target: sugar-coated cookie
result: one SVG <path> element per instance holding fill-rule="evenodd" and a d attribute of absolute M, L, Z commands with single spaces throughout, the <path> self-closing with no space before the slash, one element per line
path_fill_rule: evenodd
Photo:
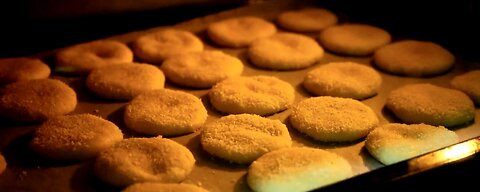
<path fill-rule="evenodd" d="M 459 90 L 465 93 L 469 96 L 470 96 L 473 101 L 478 105 L 480 105 L 480 70 L 474 70 L 454 77 L 451 81 L 451 86 L 455 89 Z"/>
<path fill-rule="evenodd" d="M 304 9 L 287 11 L 280 14 L 277 18 L 277 23 L 283 28 L 291 31 L 300 32 L 317 32 L 322 30 L 329 26 L 334 25 L 338 22 L 338 18 L 334 13 L 326 9 L 320 8 L 302 8 Z"/>
<path fill-rule="evenodd" d="M 368 25 L 362 24 L 344 24 L 330 27 L 322 31 L 319 37 L 319 40 L 324 48 L 332 52 L 346 55 L 359 56 L 364 56 L 368 55 L 372 53 L 379 48 L 391 42 L 391 35 L 386 31 L 380 28 Z"/>
<path fill-rule="evenodd" d="M 324 56 L 324 49 L 313 39 L 304 35 L 292 33 L 278 33 L 269 37 L 258 39 L 252 43 L 248 50 L 248 56 L 252 64 L 261 68 L 276 70 L 292 70 L 305 68 L 314 64 Z"/>
<path fill-rule="evenodd" d="M 386 108 L 392 112 L 401 120 L 406 123 L 423 123 L 431 125 L 440 125 L 450 127 L 466 124 L 473 120 L 475 116 L 475 110 L 474 105 L 470 98 L 464 93 L 458 90 L 441 87 L 430 84 L 409 84 L 391 91 L 387 98 L 386 104 Z"/>
<path fill-rule="evenodd" d="M 97 95 L 103 98 L 121 100 L 131 100 L 136 96 L 146 91 L 160 89 L 164 89 L 165 77 L 162 71 L 157 67 L 152 65 L 135 63 L 130 65 L 114 65 L 102 67 L 94 70 L 89 74 L 86 80 L 86 85 L 88 89 Z"/>
<path fill-rule="evenodd" d="M 293 103 L 295 95 L 294 88 L 289 83 L 272 76 L 253 76 L 249 77 L 237 77 L 229 78 L 216 84 L 209 92 L 210 101 L 214 108 L 222 112 L 232 114 L 237 114 L 246 113 L 262 115 L 268 115 L 279 112 L 288 108 Z"/>
<path fill-rule="evenodd" d="M 140 58 L 144 62 L 156 64 L 160 64 L 167 58 L 181 53 L 202 51 L 204 48 L 203 42 L 194 34 L 191 32 L 179 29 L 167 29 L 153 32 L 142 36 L 135 40 L 132 44 L 132 48 L 136 56 Z"/>
<path fill-rule="evenodd" d="M 1 91 L 0 98 L 0 116 L 6 118 L 16 121 L 27 122 L 36 122 L 45 120 L 57 116 L 66 114 L 72 112 L 75 108 L 77 104 L 77 100 L 75 91 L 62 81 L 53 79 L 41 79 L 37 80 L 20 81 L 6 85 Z"/>
<path fill-rule="evenodd" d="M 231 77 L 240 76 L 243 70 L 243 63 L 237 58 L 224 53 L 220 51 L 205 51 L 201 52 L 196 52 L 181 54 L 165 60 L 161 66 L 162 71 L 164 71 L 167 79 L 179 85 L 197 88 L 209 88 L 215 84 L 227 78 Z"/>
<path fill-rule="evenodd" d="M 105 182 L 115 186 L 123 187 L 140 182 L 152 182 L 175 183 L 183 181 L 190 173 L 194 167 L 195 161 L 192 153 L 184 146 L 172 140 L 158 137 L 153 138 L 134 138 L 124 139 L 108 149 L 100 153 L 94 164 L 94 171 L 95 175 Z"/>
<path fill-rule="evenodd" d="M 32 149 L 43 157 L 54 160 L 59 161 L 82 160 L 94 157 L 104 150 L 115 144 L 123 139 L 123 135 L 120 129 L 112 122 L 90 114 L 77 114 L 73 115 L 60 116 L 46 120 L 40 127 L 35 130 L 31 145 Z"/>
<path fill-rule="evenodd" d="M 303 100 L 293 107 L 290 117 L 290 121 L 293 127 L 299 131 L 317 140 L 327 142 L 335 142 L 354 141 L 364 137 L 378 125 L 379 121 L 374 111 L 368 106 L 359 101 L 353 99 L 325 96 L 318 97 L 314 97 Z"/>
<path fill-rule="evenodd" d="M 442 126 L 437 127 L 424 124 L 409 124 L 411 125 L 403 124 L 391 123 L 389 124 L 383 125 L 376 128 L 368 135 L 365 142 L 365 146 L 369 153 L 383 164 L 387 165 L 402 161 L 443 147 L 457 143 L 459 139 L 455 132 L 449 130 Z"/>
<path fill-rule="evenodd" d="M 145 182 L 143 183 L 136 183 L 125 188 L 122 192 L 208 192 L 207 190 L 200 187 L 192 184 L 180 183 L 159 183 L 149 182 Z"/>
<path fill-rule="evenodd" d="M 126 126 L 131 129 L 138 132 L 150 135 L 174 136 L 193 132 L 199 128 L 206 121 L 208 114 L 201 100 L 197 97 L 189 93 L 166 89 L 162 89 L 160 90 L 155 90 L 142 93 L 129 102 L 125 108 L 124 119 Z"/>
<path fill-rule="evenodd" d="M 23 57 L 17 58 L 6 58 L 0 59 L 0 85 L 2 85 L 22 80 L 44 79 L 49 77 L 51 72 L 49 66 L 39 59 Z"/>
<path fill-rule="evenodd" d="M 108 40 L 101 40 L 99 41 L 90 42 L 69 47 L 59 51 L 55 56 L 55 64 L 54 71 L 57 72 L 69 74 L 88 74 L 91 70 L 108 65 L 121 64 L 130 64 L 133 60 L 133 53 L 128 46 L 120 42 Z"/>
<path fill-rule="evenodd" d="M 359 99 L 364 99 L 376 95 L 382 83 L 382 79 L 379 73 L 371 67 L 357 63 L 351 62 L 333 62 L 321 66 L 308 72 L 305 76 L 303 84 L 307 91 L 317 96 L 329 96 Z"/>
<path fill-rule="evenodd" d="M 207 34 L 210 39 L 217 44 L 223 46 L 228 47 L 232 47 L 236 48 L 249 46 L 251 43 L 257 39 L 266 37 L 274 34 L 277 30 L 274 24 L 261 18 L 252 16 L 243 16 L 241 17 L 235 17 L 215 22 L 210 24 L 207 29 Z"/>
<path fill-rule="evenodd" d="M 346 159 L 334 153 L 321 149 L 302 147 L 294 147 L 290 148 L 284 148 L 267 153 L 256 160 L 250 166 L 247 173 L 247 183 L 254 191 L 261 192 L 300 192 L 313 190 L 348 178 L 353 176 L 352 168 Z"/>
<path fill-rule="evenodd" d="M 387 45 L 377 50 L 373 56 L 374 62 L 380 69 L 390 73 L 400 75 L 421 77 L 428 76 L 438 75 L 447 71 L 453 66 L 455 59 L 454 55 L 446 49 L 435 43 L 426 41 L 404 40 Z"/>
<path fill-rule="evenodd" d="M 283 123 L 278 120 L 274 120 L 256 115 L 248 114 L 242 114 L 238 115 L 231 115 L 225 116 L 213 122 L 207 123 L 202 127 L 201 140 L 201 144 L 203 149 L 212 155 L 231 162 L 242 164 L 248 164 L 267 152 L 291 146 L 292 142 L 287 128 Z"/>

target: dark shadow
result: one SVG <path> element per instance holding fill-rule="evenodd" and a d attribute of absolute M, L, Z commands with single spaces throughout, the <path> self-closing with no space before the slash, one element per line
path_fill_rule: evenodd
<path fill-rule="evenodd" d="M 382 167 L 386 165 L 384 165 L 369 153 L 365 146 L 363 146 L 360 151 L 358 155 L 362 158 L 364 165 L 370 170 L 372 170 L 378 167 Z"/>
<path fill-rule="evenodd" d="M 397 117 L 396 117 L 394 113 L 389 110 L 386 106 L 384 106 L 381 111 L 383 117 L 390 123 L 402 123 L 403 121 Z"/>
<path fill-rule="evenodd" d="M 137 137 L 153 137 L 150 135 L 142 134 L 128 128 L 125 123 L 124 120 L 124 116 L 125 106 L 122 106 L 108 115 L 107 118 L 107 119 L 119 127 L 124 135 L 124 138 Z"/>
<path fill-rule="evenodd" d="M 227 114 L 222 112 L 217 110 L 218 109 L 214 108 L 210 101 L 210 99 L 208 93 L 201 97 L 201 100 L 203 104 L 207 110 L 207 112 L 209 116 L 220 117 L 227 115 L 229 114 Z"/>
<path fill-rule="evenodd" d="M 303 85 L 303 83 L 299 83 L 296 87 L 295 85 L 295 91 L 301 95 L 306 98 L 314 97 L 315 95 L 310 94 Z"/>
<path fill-rule="evenodd" d="M 251 192 L 253 191 L 248 185 L 246 177 L 247 177 L 247 173 L 245 174 L 235 182 L 233 191 L 236 192 Z"/>
<path fill-rule="evenodd" d="M 94 191 L 113 192 L 117 192 L 121 190 L 122 189 L 116 188 L 103 182 L 95 176 L 93 172 L 94 167 L 93 169 L 94 160 L 92 160 L 82 164 L 79 168 L 75 171 L 70 180 L 70 187 L 73 192 L 89 192 Z"/>

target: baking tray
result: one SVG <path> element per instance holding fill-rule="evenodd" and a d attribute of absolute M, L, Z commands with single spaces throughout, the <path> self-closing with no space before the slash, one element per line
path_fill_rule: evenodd
<path fill-rule="evenodd" d="M 0 131 L 0 147 L 8 163 L 7 169 L 0 177 L 0 191 L 117 191 L 121 189 L 110 186 L 98 180 L 92 173 L 92 160 L 80 162 L 56 163 L 43 159 L 30 150 L 28 146 L 32 136 L 32 131 L 39 125 L 14 123 L 7 120 L 2 120 Z M 296 89 L 295 103 L 312 96 L 302 88 L 301 83 L 306 72 L 323 64 L 334 61 L 351 61 L 371 65 L 371 57 L 352 57 L 342 56 L 326 52 L 324 57 L 315 65 L 305 69 L 292 71 L 276 71 L 259 69 L 251 65 L 246 57 L 246 48 L 238 49 L 217 47 L 205 37 L 205 29 L 210 23 L 231 17 L 246 15 L 258 16 L 272 21 L 282 11 L 311 6 L 320 6 L 314 1 L 295 1 L 274 1 L 242 7 L 190 20 L 171 26 L 157 27 L 106 38 L 129 43 L 140 36 L 167 27 L 173 27 L 194 32 L 206 43 L 206 49 L 216 49 L 221 50 L 242 60 L 245 65 L 243 76 L 264 75 L 270 75 L 275 76 L 292 84 Z M 248 165 L 239 165 L 229 163 L 211 156 L 201 149 L 198 132 L 190 134 L 171 138 L 189 148 L 194 155 L 196 162 L 194 169 L 184 182 L 194 184 L 213 192 L 228 191 L 251 191 L 246 184 L 245 178 Z M 289 129 L 293 142 L 293 146 L 305 146 L 324 149 L 335 153 L 347 159 L 358 177 L 381 170 L 386 170 L 393 166 L 385 166 L 372 158 L 364 148 L 364 141 L 344 143 L 324 143 L 315 141 L 291 128 L 287 119 L 291 110 L 284 111 L 267 117 L 277 119 L 285 123 Z M 362 101 L 373 109 L 378 116 L 381 124 L 400 121 L 384 108 L 387 95 L 391 90 L 407 84 L 418 83 L 431 83 L 449 88 L 449 81 L 456 75 L 475 69 L 480 69 L 480 66 L 457 57 L 455 67 L 447 73 L 439 76 L 427 78 L 419 78 L 398 76 L 380 72 L 383 79 L 383 84 L 377 95 L 373 97 Z M 52 78 L 59 79 L 69 84 L 77 93 L 78 105 L 73 113 L 90 113 L 98 115 L 115 123 L 121 128 L 126 137 L 145 137 L 127 129 L 123 122 L 123 109 L 126 103 L 107 100 L 98 98 L 88 91 L 84 84 L 85 78 L 52 74 Z M 179 87 L 167 82 L 166 88 L 181 90 L 191 93 L 201 98 L 208 111 L 207 123 L 223 116 L 214 110 L 209 103 L 207 97 L 208 89 L 190 89 Z M 477 106 L 475 112 L 477 121 L 465 126 L 452 129 L 457 133 L 461 141 L 465 141 L 480 136 L 480 111 Z M 32 55 L 42 58 L 48 63 L 52 63 L 52 55 L 58 50 L 54 50 Z M 340 22 L 344 23 L 349 20 L 340 16 Z M 313 37 L 317 34 L 303 33 Z M 393 39 L 398 40 L 399 36 Z"/>

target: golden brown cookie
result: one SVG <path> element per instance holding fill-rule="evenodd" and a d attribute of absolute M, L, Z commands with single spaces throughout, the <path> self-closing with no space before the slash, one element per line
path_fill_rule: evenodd
<path fill-rule="evenodd" d="M 261 192 L 296 191 L 308 191 L 328 185 L 348 178 L 353 176 L 352 168 L 346 159 L 334 153 L 321 149 L 302 147 L 294 147 L 290 148 L 285 148 L 273 151 L 265 154 L 253 162 L 250 166 L 247 173 L 247 183 L 254 191 Z"/>
<path fill-rule="evenodd" d="M 69 47 L 59 51 L 54 58 L 56 59 L 55 64 L 54 71 L 62 73 L 73 74 L 88 74 L 91 70 L 108 65 L 121 64 L 131 64 L 133 60 L 133 54 L 128 46 L 120 42 L 108 40 L 99 40 L 101 41 L 96 41 L 77 45 Z"/>
<path fill-rule="evenodd" d="M 409 124 L 411 125 L 403 124 L 391 123 L 389 124 L 383 125 L 376 128 L 368 135 L 365 142 L 365 146 L 371 155 L 382 163 L 387 165 L 402 161 L 443 147 L 457 143 L 459 139 L 455 132 L 449 130 L 442 126 L 437 127 L 424 124 Z"/>
<path fill-rule="evenodd" d="M 155 64 L 160 64 L 167 58 L 181 53 L 202 51 L 204 48 L 203 42 L 194 34 L 191 32 L 179 29 L 167 29 L 165 30 L 161 30 L 141 36 L 132 43 L 132 48 L 135 54 L 135 56 L 139 57 L 142 61 Z"/>
<path fill-rule="evenodd" d="M 457 90 L 437 86 L 430 84 L 409 84 L 391 91 L 387 98 L 386 107 L 405 123 L 423 123 L 436 126 L 439 125 L 450 127 L 466 124 L 473 120 L 475 116 L 475 111 L 474 104 L 468 96 L 462 92 Z"/>
<path fill-rule="evenodd" d="M 332 12 L 326 9 L 320 8 L 302 8 L 304 9 L 297 10 L 287 11 L 280 14 L 277 18 L 277 23 L 283 28 L 291 31 L 300 32 L 317 32 L 337 23 L 338 19 L 336 15 Z"/>
<path fill-rule="evenodd" d="M 94 165 L 94 171 L 95 175 L 105 182 L 115 186 L 123 187 L 140 182 L 150 182 L 177 183 L 182 181 L 189 175 L 193 168 L 195 163 L 193 155 L 186 147 L 172 140 L 158 137 L 153 138 L 134 138 L 124 139 L 108 149 L 102 152 L 97 158 Z"/>
<path fill-rule="evenodd" d="M 11 120 L 25 122 L 34 122 L 43 121 L 49 118 L 66 114 L 72 112 L 75 108 L 77 104 L 76 92 L 66 84 L 59 80 L 51 79 L 40 79 L 38 80 L 20 81 L 6 85 L 1 91 L 0 98 L 0 116 Z"/>
<path fill-rule="evenodd" d="M 391 35 L 386 31 L 380 28 L 368 25 L 362 24 L 344 24 L 330 27 L 322 31 L 319 37 L 319 40 L 323 47 L 328 50 L 333 52 L 347 55 L 360 56 L 364 56 L 368 55 L 372 53 L 379 48 L 391 42 Z"/>
<path fill-rule="evenodd" d="M 404 40 L 387 45 L 377 50 L 373 56 L 374 62 L 380 69 L 390 73 L 400 75 L 421 77 L 428 76 L 438 75 L 447 71 L 453 66 L 455 59 L 454 55 L 447 50 L 436 43 L 424 41 Z"/>
<path fill-rule="evenodd" d="M 164 61 L 161 67 L 168 79 L 176 84 L 189 87 L 200 88 L 208 88 L 225 79 L 231 77 L 240 76 L 243 70 L 243 63 L 237 58 L 224 53 L 220 51 L 204 51 L 202 52 L 196 52 L 181 54 L 170 58 Z"/>
<path fill-rule="evenodd" d="M 1 153 L 0 155 L 0 174 L 1 174 L 6 170 L 7 164 L 7 163 L 3 155 Z"/>
<path fill-rule="evenodd" d="M 291 146 L 292 142 L 287 128 L 283 123 L 278 120 L 273 120 L 256 115 L 246 114 L 241 114 L 239 115 L 231 115 L 225 116 L 213 122 L 207 123 L 202 127 L 201 140 L 201 144 L 203 149 L 212 155 L 216 156 L 231 162 L 243 164 L 248 164 L 267 152 Z"/>
<path fill-rule="evenodd" d="M 223 20 L 212 23 L 208 26 L 207 30 L 207 34 L 209 38 L 217 44 L 222 46 L 239 48 L 248 46 L 257 39 L 267 37 L 274 34 L 277 30 L 274 24 L 261 18 L 252 16 L 244 16 L 242 17 L 236 17 Z"/>
<path fill-rule="evenodd" d="M 454 77 L 451 82 L 451 86 L 455 89 L 459 90 L 465 93 L 478 105 L 480 105 L 480 70 L 474 70 Z"/>
<path fill-rule="evenodd" d="M 134 63 L 136 64 L 124 65 L 114 65 L 102 67 L 94 70 L 89 74 L 86 80 L 86 85 L 88 89 L 100 97 L 109 99 L 126 100 L 130 100 L 141 93 L 152 90 L 164 89 L 165 77 L 162 71 L 158 67 L 151 65 Z"/>
<path fill-rule="evenodd" d="M 76 114 L 72 115 L 60 116 L 46 120 L 40 127 L 36 129 L 31 144 L 32 149 L 39 154 L 46 158 L 58 161 L 85 160 L 96 156 L 102 151 L 110 147 L 123 139 L 123 135 L 120 129 L 112 122 L 90 114 Z"/>
<path fill-rule="evenodd" d="M 200 187 L 192 184 L 178 183 L 159 183 L 149 182 L 145 182 L 143 183 L 136 183 L 125 188 L 122 192 L 208 192 L 207 190 Z"/>
<path fill-rule="evenodd" d="M 314 64 L 323 57 L 324 51 L 320 45 L 313 39 L 304 35 L 292 33 L 278 33 L 269 37 L 258 39 L 252 43 L 248 50 L 248 56 L 253 65 L 263 68 L 277 70 L 292 70 L 305 68 Z"/>
<path fill-rule="evenodd" d="M 39 59 L 33 58 L 19 57 L 21 58 L 6 58 L 0 59 L 0 85 L 2 85 L 22 80 L 44 79 L 49 77 L 51 72 L 49 66 Z"/>

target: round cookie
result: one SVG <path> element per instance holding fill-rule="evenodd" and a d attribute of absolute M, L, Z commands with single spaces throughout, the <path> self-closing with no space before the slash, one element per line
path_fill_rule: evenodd
<path fill-rule="evenodd" d="M 283 28 L 291 31 L 300 32 L 318 32 L 332 25 L 335 25 L 338 21 L 337 16 L 332 12 L 326 9 L 320 8 L 304 8 L 304 9 L 282 12 L 277 18 L 277 23 Z"/>
<path fill-rule="evenodd" d="M 162 71 L 164 71 L 167 79 L 179 85 L 197 88 L 210 88 L 215 84 L 227 78 L 231 77 L 240 76 L 243 70 L 243 63 L 235 57 L 226 54 L 220 51 L 204 51 L 202 52 L 188 53 L 175 56 L 164 61 L 161 67 Z"/>
<path fill-rule="evenodd" d="M 147 64 L 132 64 L 130 65 L 114 65 L 102 67 L 94 70 L 89 74 L 86 80 L 86 84 L 87 88 L 100 97 L 109 99 L 126 100 L 131 100 L 136 96 L 144 92 L 164 88 L 165 77 L 162 71 L 155 66 Z"/>
<path fill-rule="evenodd" d="M 160 90 L 154 90 L 140 94 L 128 103 L 125 109 L 124 116 L 124 120 L 127 127 L 138 132 L 150 135 L 154 135 L 175 136 L 193 132 L 199 128 L 206 121 L 208 114 L 201 100 L 192 94 L 180 91 L 176 91 L 167 89 L 162 89 Z"/>
<path fill-rule="evenodd" d="M 372 68 L 358 63 L 350 62 L 333 62 L 321 66 L 308 72 L 307 73 L 304 79 L 303 84 L 307 91 L 317 96 L 329 96 L 359 99 L 363 99 L 371 97 L 377 94 L 377 92 L 380 88 L 382 81 L 380 74 Z"/>
<path fill-rule="evenodd" d="M 55 59 L 55 66 L 54 71 L 62 73 L 73 74 L 87 74 L 92 70 L 104 66 L 108 65 L 121 64 L 127 64 L 132 63 L 133 59 L 133 54 L 128 46 L 120 42 L 108 40 L 99 40 L 101 41 L 96 41 L 77 45 L 61 50 L 56 54 Z"/>
<path fill-rule="evenodd" d="M 207 29 L 207 34 L 209 38 L 217 44 L 222 46 L 229 47 L 239 48 L 249 46 L 254 40 L 262 38 L 267 37 L 274 34 L 277 30 L 274 24 L 261 18 L 256 17 L 252 16 L 245 16 L 241 17 L 237 17 L 231 18 L 216 22 L 210 24 Z"/>
<path fill-rule="evenodd" d="M 108 149 L 100 153 L 94 164 L 94 171 L 95 175 L 105 182 L 115 186 L 127 186 L 139 182 L 152 182 L 175 183 L 183 181 L 190 173 L 194 167 L 195 161 L 192 153 L 184 146 L 172 140 L 157 137 L 155 138 L 134 138 L 124 139 Z"/>
<path fill-rule="evenodd" d="M 36 122 L 45 120 L 49 118 L 66 114 L 72 112 L 75 108 L 77 104 L 77 100 L 75 91 L 62 81 L 53 79 L 40 79 L 38 80 L 20 81 L 6 85 L 1 91 L 0 98 L 0 116 L 11 120 L 25 122 Z"/>
<path fill-rule="evenodd" d="M 33 58 L 19 57 L 21 58 L 8 58 L 0 59 L 0 85 L 2 85 L 14 82 L 23 80 L 44 79 L 50 76 L 51 71 L 48 65 L 43 62 L 39 59 Z"/>
<path fill-rule="evenodd" d="M 387 45 L 377 50 L 373 56 L 374 62 L 380 69 L 390 73 L 400 75 L 421 77 L 437 75 L 448 71 L 454 65 L 455 57 L 449 51 L 439 45 L 432 42 L 408 40 L 404 40 Z"/>
<path fill-rule="evenodd" d="M 364 137 L 378 125 L 379 121 L 374 111 L 368 106 L 359 101 L 348 98 L 342 98 L 326 96 L 322 96 L 320 97 L 314 97 L 303 100 L 293 107 L 290 117 L 290 121 L 293 127 L 299 131 L 317 140 L 327 142 L 341 142 L 354 141 Z"/>
<path fill-rule="evenodd" d="M 437 127 L 424 124 L 413 124 L 409 125 L 403 124 L 392 123 L 383 125 L 376 128 L 366 137 L 365 146 L 369 153 L 383 164 L 387 165 L 402 161 L 443 147 L 457 143 L 459 139 L 455 132 L 449 130 L 442 126 Z"/>
<path fill-rule="evenodd" d="M 294 192 L 309 191 L 349 178 L 353 176 L 352 168 L 346 159 L 334 153 L 321 149 L 302 147 L 291 147 L 277 150 L 267 153 L 256 160 L 251 164 L 248 170 L 246 179 L 248 184 L 254 191 L 261 192 Z"/>
<path fill-rule="evenodd" d="M 474 70 L 454 77 L 451 82 L 451 86 L 455 89 L 459 90 L 465 93 L 478 105 L 480 105 L 480 70 Z"/>
<path fill-rule="evenodd" d="M 0 155 L 0 174 L 1 174 L 6 170 L 7 164 L 7 163 L 3 155 L 1 153 Z"/>
<path fill-rule="evenodd" d="M 136 56 L 140 58 L 141 60 L 149 63 L 160 64 L 167 58 L 181 53 L 202 51 L 204 48 L 203 42 L 196 36 L 191 32 L 183 30 L 177 29 L 167 29 L 158 31 L 142 36 L 135 40 L 132 44 L 132 48 Z"/>
<path fill-rule="evenodd" d="M 192 184 L 178 183 L 160 183 L 146 182 L 144 183 L 136 183 L 125 188 L 122 192 L 208 192 L 207 190 Z"/>
<path fill-rule="evenodd" d="M 344 24 L 330 27 L 322 31 L 319 37 L 319 42 L 323 45 L 325 49 L 336 53 L 355 56 L 364 56 L 368 55 L 372 53 L 379 48 L 391 42 L 391 35 L 386 31 L 380 28 L 368 25 L 362 24 Z"/>
<path fill-rule="evenodd" d="M 201 139 L 201 145 L 203 149 L 212 155 L 231 162 L 242 164 L 248 164 L 267 152 L 291 146 L 292 142 L 287 128 L 283 123 L 278 120 L 274 120 L 256 115 L 248 114 L 241 114 L 237 115 L 230 115 L 222 117 L 216 121 L 205 124 L 202 128 Z"/>
<path fill-rule="evenodd" d="M 269 115 L 286 109 L 294 102 L 295 92 L 293 87 L 289 83 L 272 76 L 253 76 L 251 77 L 237 77 L 229 78 L 213 86 L 209 93 L 210 101 L 214 108 L 219 111 L 231 114 L 236 114 L 247 113 L 261 115 Z"/>
<path fill-rule="evenodd" d="M 123 139 L 123 135 L 120 129 L 112 122 L 90 114 L 76 114 L 72 115 L 60 116 L 46 120 L 40 127 L 35 130 L 32 142 L 31 143 L 31 148 L 37 153 L 49 159 L 60 161 L 82 160 L 91 158 L 96 156 L 102 151 L 110 147 Z"/>
<path fill-rule="evenodd" d="M 277 70 L 292 70 L 305 68 L 314 64 L 324 55 L 324 50 L 315 40 L 307 36 L 293 33 L 278 33 L 274 35 L 254 41 L 248 49 L 248 56 L 251 62 L 256 66 L 263 68 Z"/>
<path fill-rule="evenodd" d="M 405 123 L 423 123 L 431 125 L 440 125 L 448 127 L 456 126 L 468 123 L 474 119 L 475 115 L 475 111 L 474 104 L 468 96 L 462 92 L 454 89 L 445 88 L 430 84 L 409 84 L 391 91 L 387 98 L 386 107 Z"/>

